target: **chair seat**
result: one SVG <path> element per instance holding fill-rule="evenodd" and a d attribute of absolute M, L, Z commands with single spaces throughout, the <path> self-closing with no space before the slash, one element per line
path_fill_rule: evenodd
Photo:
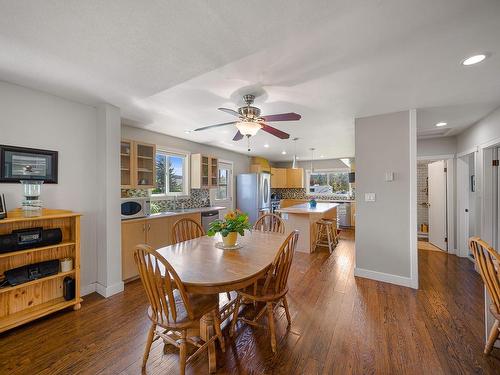
<path fill-rule="evenodd" d="M 151 305 L 148 309 L 148 315 L 151 320 L 161 326 L 172 328 L 184 328 L 199 325 L 199 319 L 204 315 L 218 309 L 218 294 L 208 295 L 188 294 L 189 299 L 194 318 L 193 320 L 190 319 L 186 310 L 180 294 L 178 290 L 174 290 L 174 297 L 177 308 L 177 317 L 176 321 L 168 320 L 164 312 L 162 317 L 156 317 L 153 312 Z"/>
<path fill-rule="evenodd" d="M 500 312 L 499 312 L 494 304 L 491 304 L 490 307 L 490 311 L 494 317 L 498 320 L 500 320 Z"/>

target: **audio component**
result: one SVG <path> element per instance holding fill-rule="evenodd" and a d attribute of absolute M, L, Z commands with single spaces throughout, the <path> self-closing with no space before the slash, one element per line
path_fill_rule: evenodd
<path fill-rule="evenodd" d="M 10 234 L 0 235 L 0 253 L 4 253 L 9 252 L 43 246 L 54 245 L 62 242 L 62 232 L 60 228 L 44 229 L 40 227 L 32 228 L 15 230 Z"/>

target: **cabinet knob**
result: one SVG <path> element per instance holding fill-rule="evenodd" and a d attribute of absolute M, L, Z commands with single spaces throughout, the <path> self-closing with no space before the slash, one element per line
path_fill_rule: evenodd
<path fill-rule="evenodd" d="M 152 224 L 148 223 L 148 232 L 151 228 L 151 225 Z"/>

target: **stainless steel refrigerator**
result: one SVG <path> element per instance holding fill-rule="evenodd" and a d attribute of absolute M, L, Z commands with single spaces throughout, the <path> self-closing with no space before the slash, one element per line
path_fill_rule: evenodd
<path fill-rule="evenodd" d="M 236 180 L 237 184 L 237 201 L 236 207 L 249 215 L 249 219 L 252 224 L 255 222 L 262 213 L 269 213 L 271 208 L 271 202 L 270 173 L 249 173 L 238 175 Z"/>

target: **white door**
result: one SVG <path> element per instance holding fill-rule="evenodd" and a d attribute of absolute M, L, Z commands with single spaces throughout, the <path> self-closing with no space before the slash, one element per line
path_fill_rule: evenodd
<path fill-rule="evenodd" d="M 439 161 L 428 164 L 428 183 L 429 205 L 429 242 L 441 249 L 447 252 L 447 245 L 446 241 L 447 233 L 447 219 L 446 215 L 447 209 L 446 182 L 445 161 Z"/>

